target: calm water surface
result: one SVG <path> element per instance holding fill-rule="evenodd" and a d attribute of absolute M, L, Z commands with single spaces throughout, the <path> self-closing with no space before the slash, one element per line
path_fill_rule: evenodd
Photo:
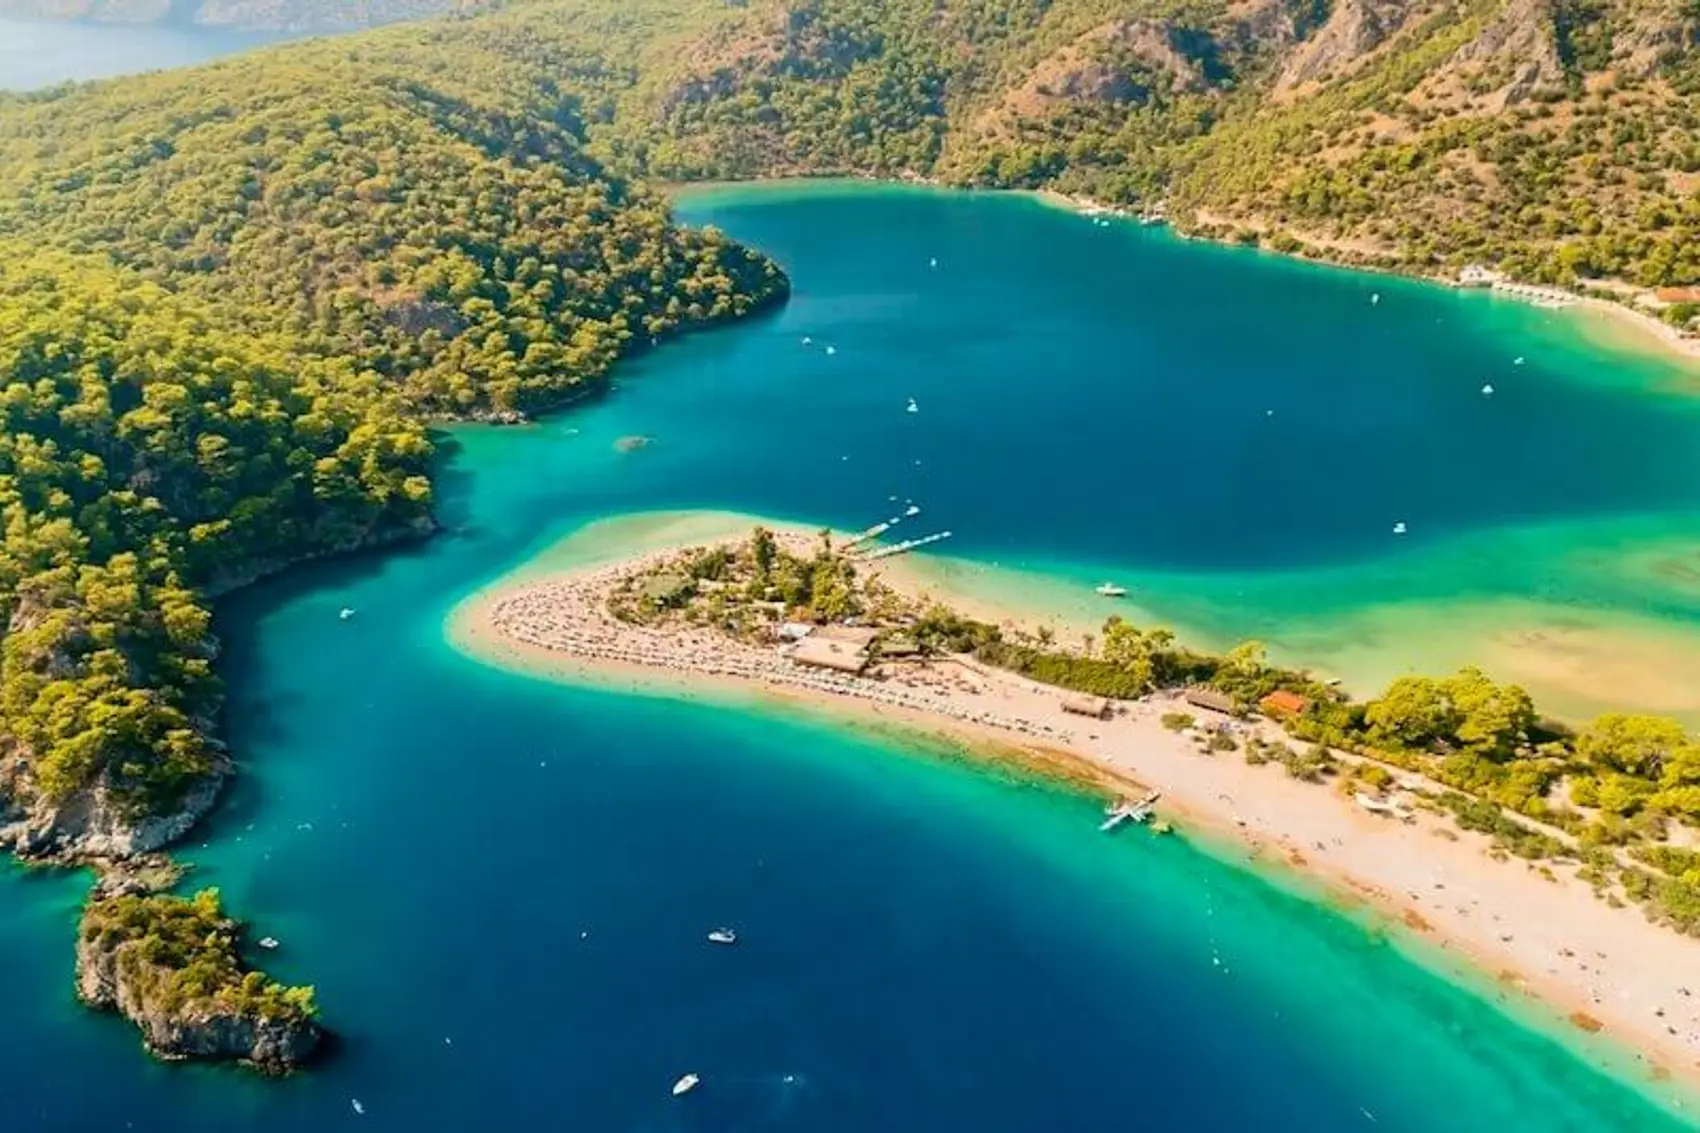
<path fill-rule="evenodd" d="M 913 496 L 971 559 L 1044 561 L 1056 578 L 1108 569 L 1204 579 L 1310 574 L 1384 578 L 1393 518 L 1410 522 L 1416 551 L 1548 524 L 1541 569 L 1566 601 L 1590 587 L 1681 633 L 1681 587 L 1632 587 L 1629 567 L 1700 503 L 1694 409 L 1519 309 L 1109 230 L 1017 200 L 868 191 L 699 199 L 689 209 L 784 258 L 799 283 L 792 306 L 767 320 L 669 346 L 625 372 L 613 397 L 533 429 L 459 431 L 441 481 L 446 536 L 416 550 L 319 568 L 240 596 L 221 611 L 240 785 L 190 858 L 283 948 L 266 960 L 281 977 L 313 981 L 345 1046 L 329 1066 L 281 1084 L 148 1063 L 126 1023 L 82 1013 L 69 999 L 75 878 L 0 878 L 0 1124 L 12 1129 L 429 1129 L 1051 1131 L 1130 1127 L 1274 1133 L 1663 1133 L 1689 1127 L 1547 1036 L 1421 968 L 1357 925 L 1173 839 L 1099 837 L 1092 804 L 907 752 L 903 743 L 788 716 L 571 689 L 488 670 L 445 646 L 442 622 L 459 599 L 596 516 L 699 506 L 857 525 Z M 1567 574 L 1564 556 L 1613 523 L 1619 539 Z M 712 949 L 702 935 L 720 923 L 740 929 L 736 949 Z M 667 1090 L 687 1070 L 705 1084 L 679 1102 Z M 632 433 L 655 443 L 622 455 L 613 442 Z M 1485 406 L 1476 390 L 1489 375 L 1505 393 Z"/>
<path fill-rule="evenodd" d="M 0 17 L 0 90 L 25 91 L 74 80 L 80 81 L 192 65 L 290 38 L 282 33 L 244 32 L 184 26 L 142 25 L 23 21 Z"/>

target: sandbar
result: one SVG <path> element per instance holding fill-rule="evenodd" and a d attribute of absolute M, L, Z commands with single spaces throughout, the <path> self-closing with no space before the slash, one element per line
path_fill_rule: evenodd
<path fill-rule="evenodd" d="M 1447 818 L 1417 806 L 1405 820 L 1370 813 L 1335 789 L 1290 778 L 1278 764 L 1251 766 L 1237 753 L 1204 754 L 1195 737 L 1165 728 L 1160 718 L 1178 707 L 1161 695 L 1122 705 L 1106 720 L 1065 712 L 1062 691 L 962 657 L 887 665 L 877 678 L 802 669 L 771 648 L 742 643 L 710 630 L 654 629 L 619 622 L 605 607 L 611 586 L 685 547 L 731 539 L 730 516 L 677 523 L 659 523 L 619 551 L 590 537 L 581 551 L 566 543 L 465 599 L 448 620 L 447 637 L 464 654 L 510 670 L 648 695 L 745 701 L 763 697 L 942 738 L 1097 793 L 1123 797 L 1150 788 L 1162 791 L 1161 814 L 1195 839 L 1237 847 L 1276 871 L 1292 871 L 1345 906 L 1367 905 L 1370 917 L 1416 959 L 1481 989 L 1508 1011 L 1548 1028 L 1585 1056 L 1644 1082 L 1666 1082 L 1654 1094 L 1680 1107 L 1700 1088 L 1700 951 L 1695 941 L 1648 921 L 1637 908 L 1606 905 L 1569 865 L 1508 859 L 1484 836 L 1460 830 Z M 871 568 L 900 593 L 951 603 L 952 597 L 899 558 Z M 802 549 L 817 537 L 813 529 L 770 523 L 780 539 Z M 1439 785 L 1399 773 L 1413 800 Z M 1246 731 L 1286 739 L 1272 723 L 1251 722 Z M 981 603 L 973 615 L 996 616 Z"/>

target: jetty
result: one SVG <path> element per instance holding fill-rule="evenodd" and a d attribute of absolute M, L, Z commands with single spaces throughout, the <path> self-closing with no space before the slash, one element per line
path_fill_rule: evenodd
<path fill-rule="evenodd" d="M 897 517 L 872 525 L 844 542 L 842 549 L 847 551 L 879 537 L 900 521 Z"/>
<path fill-rule="evenodd" d="M 1115 802 L 1106 807 L 1106 817 L 1099 827 L 1100 832 L 1111 832 L 1125 822 L 1142 824 L 1150 818 L 1161 792 L 1153 791 L 1136 803 L 1126 799 Z"/>
<path fill-rule="evenodd" d="M 949 530 L 905 541 L 864 554 L 862 558 L 871 561 L 899 555 L 933 544 L 951 537 L 953 533 Z"/>
<path fill-rule="evenodd" d="M 1556 288 L 1511 282 L 1500 279 L 1487 284 L 1493 292 L 1511 296 L 1533 302 L 1538 306 L 1557 308 L 1569 306 L 1577 302 L 1577 297 L 1572 293 Z"/>

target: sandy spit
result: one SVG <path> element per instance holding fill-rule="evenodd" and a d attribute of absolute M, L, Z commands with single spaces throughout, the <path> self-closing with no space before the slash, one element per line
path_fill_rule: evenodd
<path fill-rule="evenodd" d="M 448 620 L 447 639 L 466 654 L 502 668 L 639 694 L 738 702 L 772 700 L 939 738 L 1097 793 L 1132 794 L 1149 787 L 1163 791 L 1160 813 L 1193 835 L 1297 878 L 1343 907 L 1364 906 L 1416 959 L 1482 989 L 1519 1016 L 1568 1027 L 1577 1049 L 1651 1081 L 1674 1081 L 1686 1096 L 1700 1094 L 1700 944 L 1648 922 L 1637 908 L 1605 905 L 1569 868 L 1493 858 L 1489 840 L 1420 810 L 1408 822 L 1372 815 L 1331 787 L 1293 781 L 1279 765 L 1248 766 L 1239 753 L 1204 755 L 1192 738 L 1164 729 L 1158 718 L 1175 707 L 1160 698 L 1133 704 L 1104 722 L 1066 714 L 1057 691 L 962 659 L 892 667 L 881 680 L 800 671 L 774 652 L 705 632 L 659 632 L 621 624 L 605 612 L 605 593 L 616 579 L 682 547 L 706 541 L 699 536 L 625 559 L 539 570 L 534 563 L 466 599 Z M 893 586 L 914 596 L 922 592 L 915 575 L 888 561 L 878 572 Z M 804 529 L 774 525 L 784 539 L 802 544 L 812 537 Z M 996 621 L 1007 620 L 983 605 L 965 612 Z"/>

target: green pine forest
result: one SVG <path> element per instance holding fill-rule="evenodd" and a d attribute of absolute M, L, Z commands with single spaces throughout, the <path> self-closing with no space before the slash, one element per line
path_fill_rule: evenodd
<path fill-rule="evenodd" d="M 215 723 L 220 699 L 208 604 L 219 592 L 299 559 L 429 531 L 434 421 L 523 419 L 592 390 L 617 360 L 681 331 L 751 314 L 788 294 L 780 268 L 714 232 L 679 228 L 655 183 L 845 173 L 1069 193 L 1167 213 L 1185 231 L 1426 274 L 1482 261 L 1523 279 L 1604 290 L 1700 284 L 1700 2 L 1689 0 L 512 0 L 491 10 L 279 47 L 186 71 L 0 97 L 0 518 L 0 809 L 47 812 L 90 797 L 133 818 L 169 812 L 228 768 Z M 1632 722 L 1593 789 L 1608 843 L 1640 814 L 1693 811 L 1692 741 L 1655 723 Z M 1489 750 L 1460 730 L 1472 715 L 1449 685 L 1391 690 L 1411 714 L 1358 709 L 1350 727 L 1407 751 L 1473 751 L 1498 791 L 1504 763 L 1534 759 L 1531 733 Z M 1663 314 L 1680 325 L 1698 308 L 1673 301 Z M 1547 785 L 1506 802 L 1530 812 Z M 1435 722 L 1416 737 L 1405 715 Z"/>

